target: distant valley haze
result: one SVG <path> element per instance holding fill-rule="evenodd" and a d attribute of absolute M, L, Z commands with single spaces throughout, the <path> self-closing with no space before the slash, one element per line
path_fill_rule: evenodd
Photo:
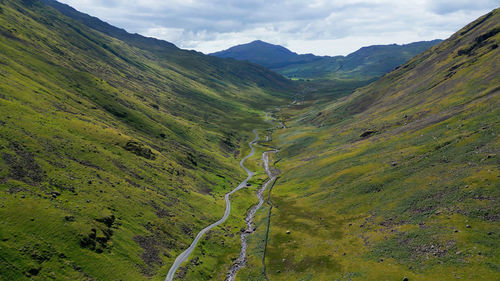
<path fill-rule="evenodd" d="M 388 0 L 372 1 L 353 0 L 345 1 L 339 0 L 327 1 L 323 0 L 305 1 L 265 1 L 179 0 L 141 0 L 137 1 L 119 0 L 108 1 L 100 0 L 59 0 L 83 12 L 90 14 L 130 32 L 165 40 L 171 42 L 184 49 L 191 49 L 206 53 L 211 53 L 227 49 L 233 46 L 259 40 L 280 45 L 300 54 L 311 53 L 318 55 L 348 55 L 364 46 L 395 43 L 401 44 L 438 39 L 445 39 L 464 25 L 490 10 L 499 6 L 500 0 L 479 0 L 475 1 L 463 0 L 422 0 L 408 1 Z"/>

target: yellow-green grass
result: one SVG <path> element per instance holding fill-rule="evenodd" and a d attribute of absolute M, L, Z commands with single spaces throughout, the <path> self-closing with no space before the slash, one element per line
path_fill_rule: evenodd
<path fill-rule="evenodd" d="M 265 262 L 270 280 L 402 280 L 405 276 L 411 280 L 496 280 L 500 278 L 499 216 L 500 176 L 498 154 L 500 150 L 499 50 L 496 46 L 500 43 L 499 22 L 500 11 L 496 10 L 442 43 L 374 83 L 358 90 L 353 94 L 330 103 L 315 103 L 313 99 L 301 105 L 284 108 L 279 112 L 290 128 L 276 131 L 274 138 L 275 145 L 280 146 L 282 160 L 276 163 L 283 174 L 274 188 L 271 233 Z M 474 48 L 469 55 L 459 51 Z"/>
<path fill-rule="evenodd" d="M 231 198 L 231 212 L 227 221 L 208 233 L 202 240 L 187 262 L 178 270 L 182 273 L 178 277 L 182 276 L 181 280 L 224 280 L 229 268 L 234 260 L 238 257 L 241 247 L 241 240 L 240 238 L 241 230 L 246 228 L 245 219 L 250 208 L 258 202 L 256 192 L 268 178 L 263 168 L 262 157 L 262 153 L 269 149 L 259 143 L 255 145 L 255 154 L 245 162 L 245 167 L 256 173 L 249 182 L 252 185 L 235 193 Z M 258 130 L 259 140 L 265 140 L 264 130 Z M 250 153 L 249 149 L 242 149 L 242 156 Z M 248 258 L 255 258 L 253 253 L 249 251 Z M 253 239 L 255 234 L 251 234 L 248 239 Z M 252 267 L 252 263 L 248 266 Z"/>
<path fill-rule="evenodd" d="M 286 93 L 293 86 L 281 77 L 258 66 L 213 58 L 175 48 L 138 47 L 134 41 L 121 40 L 92 29 L 36 1 L 6 1 L 0 1 L 0 272 L 1 280 L 163 280 L 175 257 L 191 243 L 192 234 L 221 217 L 225 207 L 223 195 L 233 188 L 246 176 L 238 165 L 254 128 L 266 128 L 261 108 L 286 103 Z M 244 197 L 235 209 L 245 210 L 253 201 Z M 234 238 L 224 237 L 230 244 Z M 264 103 L 256 107 L 256 100 Z"/>

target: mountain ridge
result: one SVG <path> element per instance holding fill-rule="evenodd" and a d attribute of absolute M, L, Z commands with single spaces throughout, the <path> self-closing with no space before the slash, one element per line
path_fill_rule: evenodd
<path fill-rule="evenodd" d="M 413 56 L 442 41 L 437 39 L 430 41 L 423 41 L 400 45 L 396 44 L 367 46 L 345 56 L 318 56 L 311 54 L 298 54 L 289 50 L 282 46 L 268 43 L 258 40 L 245 44 L 238 45 L 222 51 L 212 53 L 209 55 L 225 58 L 232 58 L 252 62 L 264 66 L 290 78 L 327 78 L 362 79 L 367 80 L 379 77 L 405 62 Z"/>
<path fill-rule="evenodd" d="M 41 3 L 43 3 L 54 8 L 66 16 L 81 22 L 87 26 L 108 35 L 124 40 L 135 42 L 144 48 L 147 45 L 155 45 L 161 48 L 172 49 L 180 49 L 175 44 L 162 40 L 150 37 L 146 37 L 138 34 L 132 34 L 121 28 L 116 27 L 98 18 L 78 11 L 69 5 L 59 2 L 56 0 L 41 0 Z"/>
<path fill-rule="evenodd" d="M 239 60 L 246 60 L 263 66 L 271 69 L 285 66 L 294 63 L 302 63 L 314 61 L 320 59 L 320 57 L 310 54 L 298 54 L 280 45 L 271 44 L 260 40 L 255 40 L 249 43 L 237 45 L 225 50 L 209 54 L 210 55 L 223 58 L 233 58 Z"/>

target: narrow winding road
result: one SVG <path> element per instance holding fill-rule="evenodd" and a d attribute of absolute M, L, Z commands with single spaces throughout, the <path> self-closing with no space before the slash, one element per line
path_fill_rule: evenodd
<path fill-rule="evenodd" d="M 255 149 L 253 145 L 258 141 L 258 133 L 253 129 L 255 136 L 254 140 L 249 143 L 251 150 L 249 154 L 240 161 L 240 166 L 244 169 L 247 174 L 247 178 L 243 181 L 234 189 L 230 192 L 225 195 L 226 208 L 223 217 L 219 220 L 203 229 L 199 232 L 189 247 L 183 252 L 178 256 L 172 265 L 166 277 L 165 281 L 172 281 L 178 268 L 187 260 L 195 248 L 202 236 L 207 232 L 213 228 L 225 222 L 229 215 L 231 210 L 230 196 L 234 193 L 243 188 L 246 187 L 248 181 L 253 177 L 254 173 L 248 169 L 244 166 L 244 162 L 255 154 Z"/>

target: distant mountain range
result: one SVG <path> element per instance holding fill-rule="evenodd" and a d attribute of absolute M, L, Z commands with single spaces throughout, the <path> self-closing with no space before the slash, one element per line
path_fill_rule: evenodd
<path fill-rule="evenodd" d="M 238 45 L 222 51 L 210 54 L 222 58 L 233 58 L 239 60 L 252 62 L 268 68 L 290 78 L 320 78 L 343 79 L 360 79 L 365 80 L 379 77 L 392 70 L 416 55 L 421 53 L 443 40 L 425 41 L 402 45 L 393 44 L 389 45 L 377 45 L 364 47 L 355 52 L 345 56 L 318 56 L 311 54 L 298 54 L 280 45 L 275 45 L 258 40 L 246 44 Z"/>

